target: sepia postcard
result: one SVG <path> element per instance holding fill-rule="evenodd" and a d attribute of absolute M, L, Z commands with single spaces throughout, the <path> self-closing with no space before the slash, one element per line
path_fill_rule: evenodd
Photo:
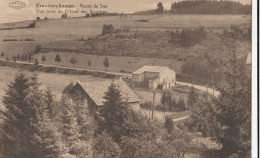
<path fill-rule="evenodd" d="M 257 106 L 257 43 L 256 0 L 90 0 L 0 0 L 0 158 L 246 158 L 257 157 L 257 131 L 258 119 Z"/>

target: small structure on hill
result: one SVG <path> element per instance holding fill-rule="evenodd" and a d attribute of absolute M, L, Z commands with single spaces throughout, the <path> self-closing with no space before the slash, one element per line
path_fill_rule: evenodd
<path fill-rule="evenodd" d="M 169 88 L 175 85 L 176 79 L 176 75 L 175 71 L 172 70 L 167 67 L 155 66 L 143 66 L 143 67 L 139 69 L 132 73 L 132 80 L 135 85 L 141 87 L 147 87 L 154 90 L 159 88 L 160 89 L 164 90 Z"/>
<path fill-rule="evenodd" d="M 63 94 L 67 94 L 72 100 L 77 101 L 80 99 L 83 100 L 85 105 L 87 105 L 91 113 L 94 114 L 99 110 L 99 108 L 103 106 L 105 101 L 104 97 L 109 87 L 112 83 L 117 86 L 121 93 L 123 101 L 128 105 L 139 104 L 141 100 L 139 98 L 128 86 L 123 80 L 119 79 L 115 80 L 107 81 L 87 82 L 73 81 L 63 90 Z"/>
<path fill-rule="evenodd" d="M 109 25 L 104 24 L 103 26 L 102 35 L 108 34 L 112 34 L 115 33 L 115 30 L 112 24 L 107 24 Z"/>

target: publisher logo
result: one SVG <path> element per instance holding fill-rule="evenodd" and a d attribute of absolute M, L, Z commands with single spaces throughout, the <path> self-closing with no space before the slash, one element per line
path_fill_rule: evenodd
<path fill-rule="evenodd" d="M 9 5 L 10 8 L 19 9 L 23 8 L 27 5 L 23 2 L 19 1 L 12 1 L 14 2 L 10 2 Z"/>

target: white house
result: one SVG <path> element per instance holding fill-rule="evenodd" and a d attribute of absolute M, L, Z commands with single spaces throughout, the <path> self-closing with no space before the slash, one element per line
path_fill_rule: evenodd
<path fill-rule="evenodd" d="M 155 89 L 159 88 L 160 85 L 162 89 L 164 89 L 169 88 L 175 84 L 176 80 L 176 75 L 175 71 L 172 70 L 167 67 L 155 66 L 143 66 L 143 67 L 139 69 L 132 73 L 132 81 L 138 86 L 148 87 L 151 89 Z"/>

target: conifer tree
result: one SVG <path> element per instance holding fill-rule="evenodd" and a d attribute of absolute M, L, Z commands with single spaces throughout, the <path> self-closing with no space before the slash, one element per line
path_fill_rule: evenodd
<path fill-rule="evenodd" d="M 82 136 L 80 132 L 80 127 L 77 121 L 77 118 L 75 112 L 75 107 L 66 96 L 63 96 L 61 103 L 62 113 L 61 117 L 62 123 L 61 127 L 62 133 L 62 139 L 69 151 L 68 150 L 69 154 L 70 154 L 74 155 L 80 158 L 84 158 L 91 157 L 91 143 L 90 141 L 86 141 L 82 139 Z"/>
<path fill-rule="evenodd" d="M 48 88 L 44 91 L 44 98 L 45 102 L 49 117 L 52 119 L 54 119 L 56 115 L 59 111 L 58 110 L 58 106 L 55 100 L 54 101 L 54 96 L 52 92 L 52 89 L 50 87 L 46 87 Z"/>
<path fill-rule="evenodd" d="M 104 68 L 105 66 L 105 71 L 106 71 L 110 64 L 108 58 L 106 57 L 103 62 Z"/>
<path fill-rule="evenodd" d="M 193 86 L 192 86 L 188 95 L 187 106 L 190 108 L 192 108 L 194 104 L 195 104 L 198 99 L 198 94 Z"/>
<path fill-rule="evenodd" d="M 57 126 L 53 123 L 49 117 L 48 112 L 46 108 L 42 108 L 45 110 L 43 112 L 42 110 L 41 118 L 37 125 L 37 131 L 34 135 L 34 139 L 35 145 L 37 145 L 39 147 L 39 151 L 37 153 L 39 158 L 41 157 L 52 158 L 60 157 L 68 152 L 68 150 L 63 143 L 61 139 L 61 133 L 58 132 L 58 130 Z"/>
<path fill-rule="evenodd" d="M 101 134 L 98 134 L 94 143 L 94 148 L 93 146 L 94 153 L 94 157 L 107 158 L 119 158 L 121 153 L 121 150 L 117 143 L 113 141 L 112 137 L 106 132 L 103 131 Z"/>
<path fill-rule="evenodd" d="M 165 120 L 165 127 L 168 133 L 171 133 L 174 129 L 174 125 L 173 121 L 170 117 L 166 117 Z"/>
<path fill-rule="evenodd" d="M 29 155 L 26 148 L 29 144 L 28 139 L 29 136 L 27 132 L 28 126 L 30 123 L 31 114 L 28 113 L 27 110 L 29 108 L 27 98 L 29 94 L 30 86 L 29 80 L 24 73 L 20 72 L 16 74 L 14 81 L 8 84 L 8 88 L 5 95 L 3 99 L 3 103 L 6 109 L 5 111 L 1 111 L 4 117 L 3 133 L 3 139 L 2 143 L 4 147 L 4 152 L 3 154 L 7 157 L 19 157 L 23 158 Z"/>
<path fill-rule="evenodd" d="M 106 130 L 118 144 L 119 141 L 120 143 L 122 126 L 124 122 L 124 121 L 126 118 L 126 114 L 127 108 L 122 100 L 122 96 L 121 96 L 120 92 L 114 83 L 112 83 L 109 87 L 107 92 L 105 94 L 104 100 L 105 99 L 104 105 L 101 110 L 100 113 L 101 118 L 99 121 L 99 133 Z"/>

